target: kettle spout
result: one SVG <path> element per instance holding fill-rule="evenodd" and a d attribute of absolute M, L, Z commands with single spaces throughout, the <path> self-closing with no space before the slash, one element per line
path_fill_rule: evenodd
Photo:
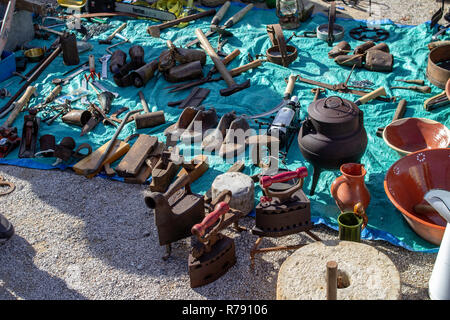
<path fill-rule="evenodd" d="M 424 197 L 425 200 L 430 203 L 431 206 L 449 223 L 450 223 L 450 192 L 445 190 L 437 189 L 432 189 L 425 194 Z"/>

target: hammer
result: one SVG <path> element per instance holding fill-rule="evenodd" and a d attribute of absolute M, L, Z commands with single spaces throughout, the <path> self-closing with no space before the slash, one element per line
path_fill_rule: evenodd
<path fill-rule="evenodd" d="M 179 23 L 192 21 L 203 17 L 212 15 L 216 13 L 216 9 L 213 9 L 190 15 L 163 23 L 158 25 L 149 26 L 146 31 L 153 37 L 159 38 L 160 36 L 160 31 L 167 28 L 178 25 Z"/>
<path fill-rule="evenodd" d="M 148 128 L 160 125 L 165 123 L 165 119 L 164 112 L 162 111 L 150 112 L 147 103 L 143 94 L 141 90 L 138 92 L 144 111 L 144 113 L 135 115 L 134 118 L 136 126 L 137 129 Z"/>
<path fill-rule="evenodd" d="M 124 29 L 126 28 L 127 24 L 125 21 L 124 23 L 115 30 L 114 30 L 112 34 L 108 36 L 105 40 L 99 40 L 99 44 L 111 44 L 112 39 L 120 32 Z"/>
<path fill-rule="evenodd" d="M 205 35 L 198 27 L 195 31 L 197 37 L 204 49 L 210 57 L 220 74 L 227 84 L 228 88 L 222 89 L 220 91 L 221 96 L 229 96 L 250 86 L 250 79 L 241 84 L 237 84 L 234 80 L 232 76 L 226 68 L 218 55 L 214 50 Z"/>

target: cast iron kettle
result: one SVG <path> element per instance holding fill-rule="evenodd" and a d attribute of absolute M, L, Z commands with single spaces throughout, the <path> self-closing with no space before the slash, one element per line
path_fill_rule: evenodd
<path fill-rule="evenodd" d="M 351 101 L 335 96 L 320 99 L 310 104 L 308 108 L 308 115 L 301 128 L 298 137 L 298 144 L 303 157 L 313 165 L 313 178 L 310 195 L 313 195 L 321 172 L 323 170 L 333 170 L 338 169 L 343 163 L 358 163 L 363 155 L 367 145 L 367 134 L 364 127 L 363 118 L 363 113 L 356 104 Z"/>

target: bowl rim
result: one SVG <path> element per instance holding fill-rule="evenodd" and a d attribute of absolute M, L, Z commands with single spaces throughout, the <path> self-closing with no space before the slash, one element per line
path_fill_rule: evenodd
<path fill-rule="evenodd" d="M 415 155 L 416 153 L 425 152 L 433 152 L 436 150 L 448 150 L 450 153 L 450 148 L 436 148 L 434 149 L 430 149 L 420 150 L 413 152 L 406 156 L 401 158 L 391 165 L 391 166 L 386 173 L 384 180 L 384 189 L 387 196 L 391 202 L 401 213 L 409 218 L 426 226 L 439 230 L 445 230 L 446 226 L 441 226 L 428 222 L 417 217 L 417 216 L 410 213 L 399 204 L 395 199 L 388 189 L 387 182 L 387 175 L 390 170 L 400 161 L 407 158 L 407 157 Z"/>
<path fill-rule="evenodd" d="M 409 151 L 401 149 L 393 145 L 389 142 L 387 137 L 386 134 L 386 129 L 392 125 L 398 124 L 398 123 L 402 122 L 406 122 L 412 119 L 414 120 L 418 120 L 434 124 L 438 124 L 445 128 L 447 135 L 450 139 L 450 129 L 449 129 L 443 124 L 435 120 L 430 119 L 426 118 L 413 117 L 409 117 L 407 118 L 403 118 L 393 121 L 387 125 L 383 131 L 383 132 L 382 136 L 384 141 L 389 147 L 398 152 L 402 154 L 407 155 L 412 154 L 410 153 L 426 150 L 432 150 L 428 148 L 426 148 L 414 151 Z M 443 149 L 441 148 L 431 148 L 434 149 Z M 447 148 L 442 148 L 445 149 Z"/>
<path fill-rule="evenodd" d="M 449 78 L 446 84 L 446 89 L 445 87 L 446 94 L 449 100 L 450 98 L 450 78 Z"/>

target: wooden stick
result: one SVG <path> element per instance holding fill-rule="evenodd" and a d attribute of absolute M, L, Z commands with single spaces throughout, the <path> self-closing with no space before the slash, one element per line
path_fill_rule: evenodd
<path fill-rule="evenodd" d="M 337 300 L 337 263 L 334 261 L 329 261 L 326 266 L 327 268 L 327 300 Z"/>

